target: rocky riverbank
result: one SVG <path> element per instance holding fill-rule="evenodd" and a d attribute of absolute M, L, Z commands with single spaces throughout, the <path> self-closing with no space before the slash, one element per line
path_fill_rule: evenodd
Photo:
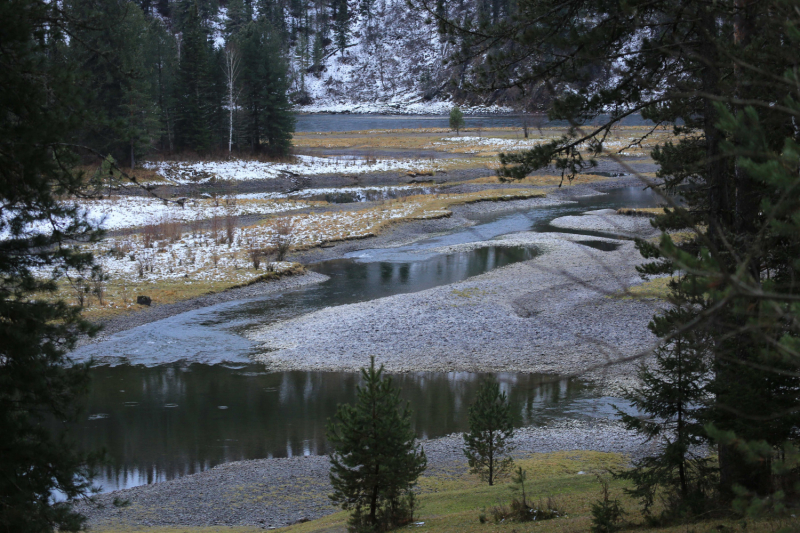
<path fill-rule="evenodd" d="M 585 235 L 525 232 L 498 239 L 450 247 L 436 251 L 451 252 L 497 245 L 535 247 L 540 253 L 534 259 L 500 268 L 455 284 L 370 301 L 324 309 L 254 331 L 249 336 L 262 347 L 256 358 L 271 370 L 358 370 L 374 355 L 391 372 L 420 371 L 503 371 L 553 373 L 572 376 L 588 373 L 602 384 L 612 387 L 634 374 L 635 355 L 646 353 L 655 340 L 646 327 L 660 303 L 652 301 L 623 300 L 612 296 L 641 281 L 634 268 L 642 261 L 631 241 L 596 238 L 592 240 L 617 246 L 614 251 L 600 251 L 588 245 Z"/>
<path fill-rule="evenodd" d="M 255 526 L 267 529 L 287 525 L 302 519 L 314 519 L 337 511 L 327 497 L 331 490 L 328 478 L 329 465 L 327 456 L 305 456 L 299 457 L 232 462 L 221 465 L 205 472 L 173 480 L 100 495 L 94 503 L 86 502 L 80 504 L 77 509 L 89 518 L 89 526 L 93 529 L 157 526 Z M 541 427 L 520 428 L 515 435 L 516 456 L 523 457 L 531 453 L 565 450 L 590 450 L 620 453 L 636 460 L 649 451 L 640 438 L 623 428 L 619 423 L 602 420 L 588 422 L 568 420 Z M 427 476 L 465 476 L 468 469 L 462 450 L 463 441 L 460 434 L 421 442 L 428 458 Z"/>
<path fill-rule="evenodd" d="M 391 371 L 438 370 L 545 372 L 590 376 L 604 394 L 612 395 L 634 375 L 635 355 L 645 354 L 654 341 L 645 326 L 661 302 L 624 300 L 612 296 L 629 285 L 640 282 L 634 268 L 641 260 L 631 240 L 553 231 L 544 233 L 522 232 L 491 240 L 443 247 L 436 252 L 453 252 L 500 246 L 536 248 L 538 255 L 531 260 L 503 267 L 452 285 L 360 303 L 329 308 L 260 329 L 252 335 L 264 347 L 256 358 L 272 369 L 358 369 L 373 354 Z M 90 527 L 248 525 L 266 528 L 283 526 L 303 518 L 313 519 L 337 511 L 329 504 L 328 461 L 324 455 L 226 463 L 196 475 L 101 495 L 95 504 L 83 503 L 78 509 L 90 518 Z M 401 224 L 376 238 L 307 251 L 294 258 L 305 262 L 338 257 L 360 248 L 397 246 L 473 224 L 484 213 L 555 204 L 610 188 L 639 183 L 629 178 L 553 191 L 548 198 L 458 206 L 450 218 Z M 517 434 L 518 454 L 575 449 L 618 452 L 635 459 L 648 453 L 641 440 L 615 422 L 600 418 L 589 421 L 565 420 L 543 427 L 522 428 Z M 644 235 L 649 231 L 639 220 L 606 211 L 555 219 L 553 226 L 617 234 L 623 231 Z M 464 475 L 467 467 L 461 452 L 461 436 L 452 436 L 423 442 L 429 459 L 428 475 Z M 259 284 L 206 297 L 233 301 L 324 279 L 321 275 L 310 274 L 267 284 Z M 199 298 L 158 311 L 170 315 L 219 302 Z M 138 324 L 122 321 L 115 326 L 118 331 Z"/>

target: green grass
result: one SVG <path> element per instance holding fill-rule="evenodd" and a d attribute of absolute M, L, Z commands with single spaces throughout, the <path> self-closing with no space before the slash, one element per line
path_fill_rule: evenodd
<path fill-rule="evenodd" d="M 495 523 L 487 511 L 488 522 L 481 524 L 478 515 L 501 503 L 508 503 L 515 494 L 512 484 L 506 480 L 492 487 L 468 474 L 444 477 L 422 476 L 415 522 L 423 524 L 398 529 L 424 532 L 455 533 L 588 532 L 591 524 L 591 505 L 600 498 L 599 474 L 607 477 L 607 471 L 624 468 L 628 459 L 618 454 L 585 451 L 569 451 L 544 454 L 533 454 L 515 463 L 528 471 L 526 487 L 530 504 L 551 498 L 566 515 L 560 518 L 539 522 L 517 523 Z M 610 480 L 611 497 L 620 499 L 626 512 L 624 531 L 657 531 L 667 533 L 693 533 L 725 531 L 774 532 L 787 525 L 786 520 L 749 521 L 744 530 L 741 521 L 730 519 L 717 519 L 662 528 L 651 528 L 644 525 L 637 503 L 623 494 L 624 482 Z M 282 533 L 345 533 L 348 515 L 342 511 L 315 521 L 279 529 Z"/>
<path fill-rule="evenodd" d="M 558 509 L 566 513 L 563 517 L 540 522 L 495 524 L 487 512 L 488 523 L 479 523 L 479 515 L 495 505 L 508 503 L 515 494 L 512 484 L 506 479 L 491 487 L 466 471 L 451 472 L 446 475 L 427 475 L 420 478 L 418 504 L 414 522 L 423 524 L 401 528 L 397 531 L 413 530 L 423 532 L 458 533 L 588 532 L 591 520 L 591 505 L 601 497 L 598 475 L 607 476 L 607 472 L 624 468 L 628 461 L 626 457 L 617 454 L 588 451 L 564 451 L 551 453 L 532 454 L 516 461 L 516 465 L 521 466 L 529 472 L 526 487 L 529 502 L 534 503 L 552 498 Z M 701 533 L 746 531 L 750 533 L 774 532 L 791 524 L 784 520 L 749 521 L 743 530 L 741 521 L 730 519 L 716 519 L 662 528 L 643 527 L 637 503 L 623 494 L 624 482 L 610 480 L 611 498 L 619 498 L 627 514 L 623 531 L 657 531 L 665 533 Z M 97 529 L 97 533 L 253 533 L 262 529 L 243 527 L 168 527 Z M 345 533 L 348 513 L 338 512 L 317 520 L 278 529 L 281 533 Z"/>

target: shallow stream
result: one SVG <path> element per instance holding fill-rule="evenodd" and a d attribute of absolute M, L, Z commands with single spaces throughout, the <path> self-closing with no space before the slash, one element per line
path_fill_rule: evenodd
<path fill-rule="evenodd" d="M 350 373 L 276 372 L 250 362 L 249 356 L 257 347 L 243 335 L 251 328 L 301 315 L 324 307 L 359 302 L 453 283 L 507 264 L 530 259 L 538 252 L 533 248 L 488 247 L 469 252 L 443 255 L 432 251 L 442 246 L 485 240 L 520 231 L 560 231 L 548 226 L 553 218 L 595 209 L 652 206 L 656 201 L 652 193 L 636 188 L 627 188 L 561 205 L 482 215 L 475 225 L 401 247 L 361 250 L 341 259 L 311 265 L 311 269 L 331 277 L 326 282 L 276 295 L 226 303 L 174 316 L 110 336 L 108 340 L 83 347 L 72 354 L 79 359 L 94 358 L 100 365 L 92 369 L 94 387 L 89 399 L 89 413 L 77 436 L 86 448 L 106 447 L 110 461 L 97 481 L 105 491 L 160 481 L 200 471 L 230 460 L 325 453 L 324 427 L 338 403 L 354 400 L 358 376 Z M 611 415 L 611 399 L 598 397 L 586 383 L 556 377 L 524 374 L 497 374 L 509 396 L 520 423 L 539 424 L 554 418 Z M 414 373 L 395 376 L 415 412 L 414 423 L 418 436 L 432 438 L 466 429 L 466 408 L 482 375 L 467 373 Z M 603 251 L 613 248 L 588 236 L 583 242 Z"/>
<path fill-rule="evenodd" d="M 322 114 L 300 114 L 296 116 L 296 132 L 337 132 L 385 129 L 449 128 L 449 115 L 393 115 L 371 114 Z M 499 114 L 495 115 L 465 115 L 465 128 L 478 128 L 514 127 L 522 128 L 523 116 L 518 114 Z M 533 132 L 538 127 L 559 127 L 568 125 L 567 121 L 551 121 L 543 114 L 529 114 L 524 118 Z M 644 121 L 640 115 L 631 115 L 622 121 L 622 125 L 637 126 L 653 124 L 649 121 Z"/>

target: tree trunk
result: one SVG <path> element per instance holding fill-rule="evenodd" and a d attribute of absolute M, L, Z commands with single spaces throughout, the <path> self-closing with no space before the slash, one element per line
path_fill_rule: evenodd
<path fill-rule="evenodd" d="M 493 439 L 494 435 L 490 433 L 489 448 L 488 452 L 489 470 L 489 475 L 488 482 L 491 487 L 493 485 L 494 463 L 495 462 L 494 453 Z"/>
<path fill-rule="evenodd" d="M 379 473 L 380 465 L 376 465 L 375 474 L 376 481 L 373 488 L 370 503 L 370 523 L 374 525 L 377 523 L 377 513 L 378 485 L 377 480 Z"/>

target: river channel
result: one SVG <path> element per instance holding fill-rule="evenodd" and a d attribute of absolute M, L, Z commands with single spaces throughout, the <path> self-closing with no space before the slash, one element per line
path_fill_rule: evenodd
<path fill-rule="evenodd" d="M 306 114 L 296 115 L 296 132 L 338 132 L 386 129 L 449 128 L 449 117 L 437 115 L 393 115 L 371 114 L 326 114 Z M 466 128 L 489 128 L 508 127 L 521 128 L 525 121 L 532 130 L 538 127 L 563 127 L 569 125 L 565 120 L 550 121 L 544 114 L 528 114 L 524 117 L 517 114 L 499 114 L 497 115 L 468 115 L 464 116 Z M 639 126 L 652 124 L 652 122 L 645 120 L 637 113 L 622 120 L 620 124 L 628 126 Z M 602 120 L 606 117 L 601 115 L 597 120 Z"/>
<path fill-rule="evenodd" d="M 361 250 L 341 259 L 310 265 L 310 269 L 330 277 L 326 282 L 266 297 L 230 302 L 181 314 L 110 336 L 107 340 L 82 347 L 71 354 L 78 360 L 94 359 L 93 388 L 88 399 L 88 412 L 75 435 L 86 449 L 106 448 L 109 460 L 96 481 L 106 491 L 160 481 L 202 471 L 224 462 L 247 459 L 326 453 L 325 425 L 339 403 L 353 401 L 359 376 L 351 373 L 311 372 L 272 372 L 248 358 L 257 349 L 244 333 L 264 324 L 301 315 L 323 307 L 370 300 L 456 282 L 504 265 L 533 258 L 536 249 L 493 247 L 449 255 L 434 253 L 431 249 L 452 244 L 485 240 L 520 231 L 559 231 L 548 224 L 554 218 L 593 209 L 653 205 L 656 200 L 650 192 L 628 187 L 566 204 L 483 216 L 474 226 L 397 248 Z M 608 416 L 614 412 L 610 404 L 619 400 L 599 397 L 586 382 L 552 376 L 507 373 L 495 375 L 508 393 L 519 424 L 540 424 L 555 418 Z M 466 429 L 466 410 L 483 375 L 467 373 L 427 373 L 402 374 L 394 377 L 414 410 L 414 428 L 420 438 L 433 438 Z M 600 249 L 611 249 L 588 236 L 585 242 Z"/>

